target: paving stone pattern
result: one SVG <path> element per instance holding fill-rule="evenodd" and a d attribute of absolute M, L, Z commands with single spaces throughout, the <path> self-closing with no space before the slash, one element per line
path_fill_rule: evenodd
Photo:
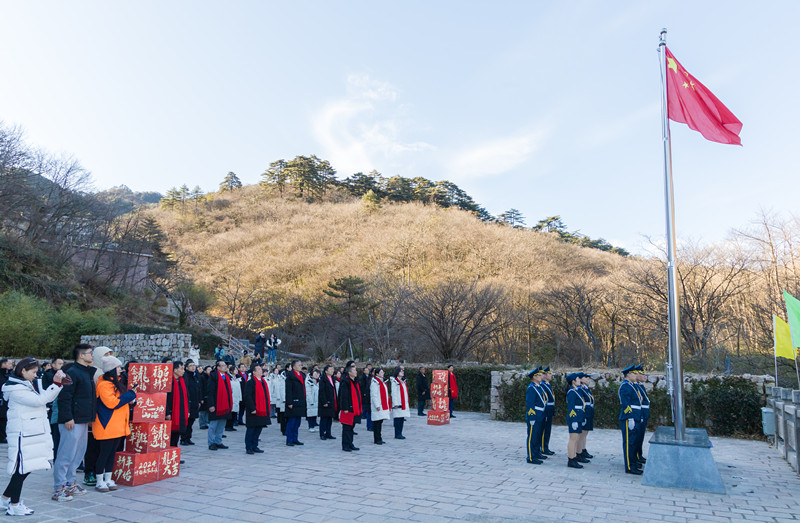
<path fill-rule="evenodd" d="M 103 494 L 93 491 L 66 504 L 50 501 L 52 477 L 50 472 L 35 472 L 26 480 L 22 498 L 37 513 L 24 521 L 139 522 L 180 521 L 196 522 L 297 520 L 302 521 L 492 521 L 533 520 L 540 522 L 565 519 L 575 522 L 602 521 L 732 521 L 796 521 L 800 516 L 800 478 L 767 442 L 713 438 L 713 453 L 729 495 L 719 495 L 641 486 L 641 476 L 624 475 L 618 431 L 596 430 L 589 437 L 588 450 L 597 457 L 583 471 L 566 468 L 566 427 L 554 426 L 552 448 L 558 453 L 540 466 L 524 463 L 525 424 L 490 421 L 488 414 L 459 413 L 449 426 L 427 426 L 424 418 L 413 415 L 405 430 L 406 440 L 394 440 L 390 425 L 383 430 L 387 445 L 376 446 L 363 424 L 357 427 L 355 442 L 360 452 L 342 453 L 339 441 L 320 441 L 317 433 L 309 433 L 304 420 L 300 435 L 303 447 L 286 447 L 276 423 L 262 432 L 263 455 L 244 454 L 244 427 L 225 433 L 230 450 L 208 451 L 205 431 L 195 431 L 196 446 L 183 447 L 184 464 L 179 478 Z M 340 437 L 340 426 L 335 423 L 334 436 Z"/>

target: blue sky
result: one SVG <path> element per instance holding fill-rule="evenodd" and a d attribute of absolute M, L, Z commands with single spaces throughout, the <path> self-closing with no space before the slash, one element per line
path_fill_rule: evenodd
<path fill-rule="evenodd" d="M 271 160 L 311 154 L 330 160 L 342 178 L 357 171 L 452 180 L 494 214 L 517 207 L 531 225 L 544 216 L 560 214 L 568 227 L 639 252 L 645 236 L 664 237 L 664 217 L 657 44 L 660 28 L 669 28 L 668 44 L 678 60 L 721 99 L 743 122 L 742 147 L 714 144 L 680 124 L 672 124 L 678 237 L 708 242 L 723 240 L 732 228 L 746 227 L 761 209 L 791 213 L 798 193 L 797 160 L 800 105 L 797 100 L 799 51 L 795 36 L 800 2 L 533 2 L 408 1 L 400 2 L 0 1 L 0 120 L 24 127 L 28 141 L 52 151 L 73 153 L 93 175 L 97 189 L 124 184 L 136 190 L 163 190 L 186 183 L 214 191 L 226 172 L 235 171 L 245 183 L 255 183 Z"/>

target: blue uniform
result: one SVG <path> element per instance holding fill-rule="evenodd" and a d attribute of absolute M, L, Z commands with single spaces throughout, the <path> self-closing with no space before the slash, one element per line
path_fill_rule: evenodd
<path fill-rule="evenodd" d="M 584 410 L 585 414 L 585 421 L 583 429 L 585 431 L 593 431 L 594 411 L 594 398 L 589 388 L 585 385 L 581 385 L 579 391 L 583 396 L 585 402 L 585 406 Z"/>
<path fill-rule="evenodd" d="M 650 416 L 649 412 L 650 406 L 650 402 L 645 389 L 644 385 L 640 383 L 635 384 L 639 393 L 641 401 L 641 424 L 637 428 L 637 435 L 634 454 L 637 461 L 641 461 L 643 457 L 643 444 L 646 433 L 647 424 Z"/>
<path fill-rule="evenodd" d="M 541 437 L 543 430 L 546 402 L 546 396 L 541 386 L 531 382 L 526 391 L 526 412 L 527 434 L 527 457 L 528 461 L 532 461 L 541 457 Z"/>
<path fill-rule="evenodd" d="M 642 403 L 640 394 L 635 384 L 625 379 L 620 386 L 618 393 L 621 407 L 619 417 L 620 428 L 622 435 L 623 457 L 625 465 L 625 470 L 629 472 L 638 469 L 638 462 L 635 455 L 635 442 L 642 419 L 641 408 Z"/>
<path fill-rule="evenodd" d="M 585 400 L 578 387 L 573 387 L 568 390 L 566 397 L 567 401 L 567 415 L 566 420 L 568 427 L 569 433 L 575 433 L 580 434 L 583 430 L 585 422 Z"/>
<path fill-rule="evenodd" d="M 541 451 L 549 451 L 549 445 L 555 408 L 555 400 L 551 385 L 543 380 L 541 387 L 544 391 L 546 395 L 545 400 L 546 400 L 544 420 L 543 421 L 543 429 L 541 441 Z"/>

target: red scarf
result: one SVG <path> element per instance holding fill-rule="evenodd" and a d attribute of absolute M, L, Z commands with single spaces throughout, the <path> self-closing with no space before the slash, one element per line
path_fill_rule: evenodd
<path fill-rule="evenodd" d="M 218 381 L 216 402 L 214 416 L 219 417 L 224 416 L 231 412 L 232 396 L 231 398 L 232 391 L 229 378 L 227 374 L 223 375 L 217 372 Z"/>
<path fill-rule="evenodd" d="M 353 380 L 351 380 L 351 389 L 352 411 L 354 416 L 360 416 L 362 412 L 361 403 L 360 404 L 361 399 L 360 388 L 358 384 Z"/>
<path fill-rule="evenodd" d="M 449 380 L 451 395 L 453 399 L 457 399 L 458 397 L 458 386 L 457 386 L 455 374 L 453 372 L 449 372 Z"/>
<path fill-rule="evenodd" d="M 305 398 L 306 394 L 304 381 L 300 373 L 293 371 L 294 374 L 297 378 L 299 382 L 303 385 L 302 388 L 304 395 Z"/>
<path fill-rule="evenodd" d="M 407 408 L 406 404 L 405 389 L 403 382 L 398 378 L 396 378 L 399 387 L 401 400 L 401 407 L 403 411 Z"/>
<path fill-rule="evenodd" d="M 268 406 L 270 403 L 270 398 L 268 388 L 266 382 L 263 378 L 259 379 L 256 378 L 254 383 L 255 389 L 256 416 L 263 417 L 268 416 Z"/>
<path fill-rule="evenodd" d="M 374 378 L 379 385 L 381 402 L 381 408 L 384 410 L 390 410 L 389 402 L 388 393 L 385 383 L 379 377 Z"/>
<path fill-rule="evenodd" d="M 175 432 L 180 430 L 182 420 L 185 426 L 188 421 L 189 411 L 187 390 L 183 377 L 173 379 L 173 395 L 171 431 Z M 181 409 L 181 402 L 183 402 L 183 409 Z"/>

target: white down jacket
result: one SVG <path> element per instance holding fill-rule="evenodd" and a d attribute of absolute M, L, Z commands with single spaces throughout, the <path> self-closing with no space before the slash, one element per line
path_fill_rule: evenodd
<path fill-rule="evenodd" d="M 270 383 L 271 389 L 270 388 L 271 399 L 279 410 L 280 409 L 282 413 L 286 410 L 285 405 L 285 376 L 281 373 L 276 375 L 272 375 L 273 377 Z"/>
<path fill-rule="evenodd" d="M 305 382 L 306 398 L 307 412 L 306 416 L 310 418 L 318 416 L 319 392 L 319 382 L 310 377 L 308 377 Z"/>
<path fill-rule="evenodd" d="M 374 377 L 371 379 L 370 390 L 371 412 L 371 417 L 372 421 L 389 420 L 392 405 L 392 401 L 388 385 L 378 377 Z M 381 399 L 381 388 L 385 389 L 386 398 L 389 409 L 383 409 Z"/>
<path fill-rule="evenodd" d="M 410 418 L 410 405 L 407 386 L 406 382 L 393 377 L 390 379 L 391 387 L 391 394 L 393 409 L 392 413 L 394 418 Z M 405 403 L 405 409 L 403 409 L 401 404 L 404 399 Z"/>
<path fill-rule="evenodd" d="M 61 391 L 61 386 L 53 384 L 41 393 L 36 391 L 31 382 L 11 376 L 2 388 L 4 399 L 9 404 L 7 426 L 8 452 L 9 460 L 7 470 L 8 475 L 13 474 L 19 462 L 19 473 L 24 474 L 37 470 L 46 470 L 51 468 L 50 462 L 53 458 L 53 446 L 46 404 L 53 401 Z M 41 380 L 37 380 L 37 387 L 42 390 Z"/>

